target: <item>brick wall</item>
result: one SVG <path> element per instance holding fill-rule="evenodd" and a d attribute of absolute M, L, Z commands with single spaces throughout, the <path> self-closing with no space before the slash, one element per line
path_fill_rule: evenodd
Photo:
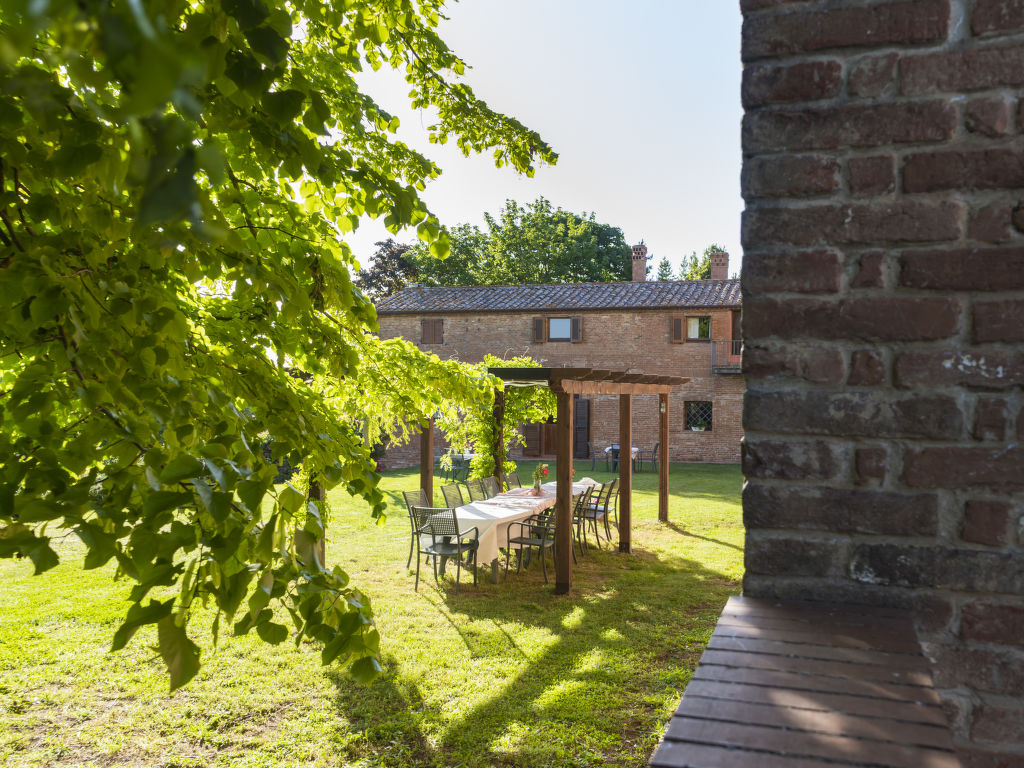
<path fill-rule="evenodd" d="M 949 706 L 965 766 L 1024 766 L 1024 462 L 1022 401 L 1024 321 L 1024 0 L 740 0 L 743 9 L 744 293 L 745 372 L 747 376 L 744 515 L 747 527 L 746 595 L 839 599 L 911 607 L 937 682 Z"/>
<path fill-rule="evenodd" d="M 735 463 L 740 460 L 741 416 L 744 384 L 742 375 L 711 373 L 711 345 L 698 342 L 670 343 L 668 318 L 682 315 L 711 316 L 711 338 L 730 339 L 732 331 L 731 309 L 680 311 L 657 310 L 571 313 L 582 317 L 582 342 L 532 342 L 531 314 L 513 313 L 430 315 L 444 318 L 444 344 L 418 345 L 442 357 L 477 363 L 488 353 L 503 357 L 527 355 L 549 366 L 589 367 L 692 378 L 670 396 L 670 457 L 672 461 Z M 598 451 L 618 440 L 618 395 L 591 398 L 591 441 Z M 658 434 L 657 396 L 635 396 L 633 407 L 634 444 L 645 449 L 653 448 Z M 418 343 L 421 338 L 420 323 L 423 315 L 382 315 L 379 322 L 381 338 L 403 337 Z M 713 430 L 701 433 L 684 429 L 685 402 L 690 399 L 713 403 Z M 408 466 L 419 463 L 418 439 L 409 445 L 388 450 L 388 466 Z"/>

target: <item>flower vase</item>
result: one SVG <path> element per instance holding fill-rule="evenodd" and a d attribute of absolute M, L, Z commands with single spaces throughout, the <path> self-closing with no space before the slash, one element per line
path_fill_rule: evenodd
<path fill-rule="evenodd" d="M 535 480 L 532 492 L 533 496 L 538 496 L 542 495 L 542 492 L 540 480 Z"/>

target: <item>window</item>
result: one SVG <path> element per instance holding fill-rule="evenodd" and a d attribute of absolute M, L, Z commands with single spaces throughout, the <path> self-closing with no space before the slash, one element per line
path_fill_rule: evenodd
<path fill-rule="evenodd" d="M 421 319 L 421 344 L 443 344 L 443 335 L 444 319 L 436 318 L 438 319 Z"/>
<path fill-rule="evenodd" d="M 713 426 L 713 412 L 712 403 L 708 401 L 687 401 L 685 404 L 685 429 L 693 431 L 711 431 Z"/>
<path fill-rule="evenodd" d="M 533 343 L 552 342 L 580 342 L 582 338 L 582 317 L 575 317 L 563 316 L 559 317 L 537 317 L 532 320 L 532 339 Z"/>
<path fill-rule="evenodd" d="M 699 341 L 710 340 L 710 317 L 686 317 L 686 337 L 687 341 Z"/>

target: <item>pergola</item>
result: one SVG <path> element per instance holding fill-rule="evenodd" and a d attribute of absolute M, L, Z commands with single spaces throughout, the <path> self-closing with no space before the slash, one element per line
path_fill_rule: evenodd
<path fill-rule="evenodd" d="M 659 394 L 659 520 L 668 521 L 669 427 L 669 395 L 673 388 L 690 380 L 682 377 L 649 375 L 588 368 L 490 367 L 487 372 L 503 380 L 506 387 L 546 387 L 555 393 L 557 401 L 556 432 L 556 478 L 557 482 L 555 567 L 556 575 L 555 594 L 566 594 L 571 588 L 571 552 L 574 395 L 620 395 L 619 436 L 620 454 L 618 464 L 620 481 L 618 514 L 619 552 L 629 553 L 631 548 L 632 436 L 632 395 Z M 421 442 L 421 486 L 429 497 L 433 499 L 433 447 L 432 428 L 425 428 Z M 496 480 L 503 487 L 503 437 L 501 427 L 504 408 L 504 391 L 496 391 L 494 411 L 499 430 L 493 450 Z"/>

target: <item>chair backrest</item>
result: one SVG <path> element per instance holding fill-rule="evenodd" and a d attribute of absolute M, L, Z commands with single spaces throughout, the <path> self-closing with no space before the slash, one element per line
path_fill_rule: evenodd
<path fill-rule="evenodd" d="M 522 486 L 520 479 L 517 472 L 511 472 L 506 477 L 506 484 L 508 488 L 521 488 Z"/>
<path fill-rule="evenodd" d="M 463 497 L 459 484 L 455 483 L 441 486 L 441 491 L 447 507 L 456 507 L 461 506 L 465 503 Z"/>
<path fill-rule="evenodd" d="M 573 513 L 576 517 L 582 515 L 591 498 L 593 491 L 593 487 L 591 486 L 573 496 Z"/>
<path fill-rule="evenodd" d="M 403 496 L 408 509 L 411 513 L 413 506 L 429 507 L 432 502 L 426 497 L 426 493 L 421 488 L 414 491 L 403 491 Z"/>
<path fill-rule="evenodd" d="M 617 477 L 602 486 L 596 503 L 603 511 L 607 512 L 611 503 L 612 498 L 614 497 L 619 483 L 619 478 Z"/>
<path fill-rule="evenodd" d="M 443 509 L 435 509 L 429 510 L 433 513 L 426 519 L 426 531 L 430 534 L 433 540 L 439 537 L 458 537 L 459 531 L 455 510 L 451 508 L 445 508 Z"/>
<path fill-rule="evenodd" d="M 467 480 L 466 485 L 469 495 L 471 501 L 481 501 L 486 500 L 487 496 L 482 480 L 478 478 L 479 479 Z"/>
<path fill-rule="evenodd" d="M 436 515 L 449 511 L 449 508 L 436 508 L 428 506 L 423 506 L 415 505 L 410 508 L 410 514 L 415 528 L 418 533 L 426 534 L 430 533 L 430 521 Z"/>
<path fill-rule="evenodd" d="M 453 469 L 461 469 L 469 467 L 470 461 L 463 456 L 459 455 L 452 455 L 452 465 Z"/>
<path fill-rule="evenodd" d="M 482 479 L 483 485 L 488 498 L 492 498 L 498 495 L 500 489 L 497 480 L 494 476 L 488 476 L 483 478 Z"/>

